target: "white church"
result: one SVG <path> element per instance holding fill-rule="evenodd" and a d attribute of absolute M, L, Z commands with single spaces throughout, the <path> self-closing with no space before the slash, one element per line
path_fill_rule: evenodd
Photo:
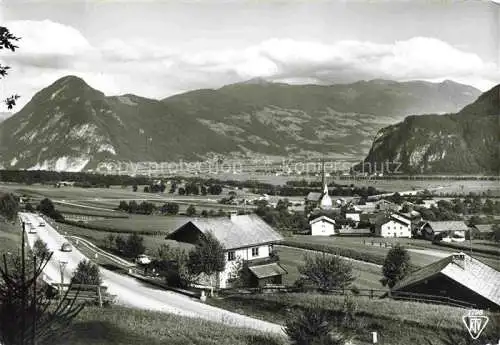
<path fill-rule="evenodd" d="M 317 215 L 319 216 L 309 221 L 311 228 L 311 236 L 330 236 L 335 234 L 335 220 L 332 219 L 324 215 Z M 313 200 L 318 200 L 317 209 L 326 211 L 331 210 L 333 205 L 332 200 L 328 193 L 328 186 L 325 179 L 324 165 L 323 163 L 322 170 L 322 179 L 323 189 L 322 193 L 309 193 L 306 199 Z"/>

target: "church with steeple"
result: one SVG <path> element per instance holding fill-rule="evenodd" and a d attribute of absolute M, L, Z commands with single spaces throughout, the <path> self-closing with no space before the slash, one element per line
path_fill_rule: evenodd
<path fill-rule="evenodd" d="M 321 173 L 322 179 L 322 186 L 323 188 L 322 192 L 310 192 L 306 197 L 306 208 L 311 211 L 316 210 L 331 210 L 333 205 L 331 197 L 329 195 L 324 166 L 324 161 L 322 161 L 322 169 Z"/>
<path fill-rule="evenodd" d="M 324 161 L 322 161 L 322 184 L 323 188 L 322 192 L 312 192 L 307 195 L 306 200 L 306 210 L 309 210 L 308 214 L 310 218 L 311 235 L 316 236 L 330 236 L 335 234 L 335 220 L 326 215 L 332 211 L 333 203 L 331 198 L 329 195 L 324 166 Z"/>

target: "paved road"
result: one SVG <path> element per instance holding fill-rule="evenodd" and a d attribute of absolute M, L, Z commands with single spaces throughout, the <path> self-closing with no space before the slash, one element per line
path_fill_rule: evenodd
<path fill-rule="evenodd" d="M 279 325 L 255 319 L 239 314 L 234 313 L 199 302 L 189 297 L 172 292 L 153 288 L 133 278 L 121 275 L 105 269 L 100 268 L 103 284 L 107 286 L 109 293 L 116 295 L 118 304 L 130 307 L 172 313 L 190 317 L 200 318 L 233 326 L 256 329 L 262 331 L 275 333 L 283 335 L 282 327 Z M 43 227 L 38 226 L 41 218 L 33 213 L 20 213 L 21 221 L 30 222 L 36 227 L 36 234 L 27 234 L 28 242 L 31 247 L 38 237 L 43 240 L 54 254 L 44 271 L 46 282 L 61 282 L 60 260 L 66 262 L 66 266 L 63 272 L 64 282 L 68 282 L 79 262 L 87 258 L 75 248 L 70 252 L 60 252 L 61 245 L 67 240 L 48 223 Z"/>

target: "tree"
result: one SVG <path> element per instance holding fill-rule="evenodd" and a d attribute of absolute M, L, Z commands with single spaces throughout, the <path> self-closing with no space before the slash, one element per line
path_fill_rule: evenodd
<path fill-rule="evenodd" d="M 124 254 L 128 257 L 132 257 L 134 258 L 141 254 L 145 253 L 145 247 L 143 243 L 143 237 L 135 233 L 132 234 L 127 237 L 125 253 Z"/>
<path fill-rule="evenodd" d="M 120 210 L 127 212 L 129 211 L 129 204 L 125 201 L 120 201 L 118 208 Z"/>
<path fill-rule="evenodd" d="M 50 251 L 48 248 L 47 244 L 42 240 L 40 239 L 38 239 L 34 242 L 33 247 L 33 251 L 34 255 L 40 259 L 44 258 L 49 256 L 51 252 Z"/>
<path fill-rule="evenodd" d="M 191 216 L 195 215 L 196 213 L 196 207 L 195 209 L 194 205 L 189 205 L 189 206 L 186 211 L 186 215 Z"/>
<path fill-rule="evenodd" d="M 304 265 L 299 267 L 299 273 L 304 276 L 302 280 L 313 284 L 317 288 L 324 290 L 343 289 L 349 286 L 355 279 L 355 278 L 352 272 L 352 265 L 348 262 L 335 255 L 323 253 L 312 256 L 308 255 L 304 255 Z"/>
<path fill-rule="evenodd" d="M 402 246 L 398 242 L 394 247 L 390 249 L 384 261 L 382 269 L 383 277 L 381 282 L 384 286 L 388 286 L 390 288 L 394 287 L 397 282 L 405 278 L 410 272 L 411 263 L 410 256 L 407 250 Z"/>
<path fill-rule="evenodd" d="M 202 210 L 201 215 L 201 216 L 206 218 L 207 216 L 208 218 L 208 211 L 206 210 Z"/>
<path fill-rule="evenodd" d="M 293 345 L 343 345 L 349 343 L 352 338 L 342 331 L 339 331 L 331 321 L 331 316 L 320 306 L 315 307 L 309 307 L 300 312 L 294 314 L 286 320 L 284 328 L 285 333 L 292 341 Z"/>
<path fill-rule="evenodd" d="M 196 247 L 196 248 L 189 253 L 189 257 L 187 265 L 189 272 L 198 276 L 203 273 L 210 277 L 212 282 L 212 286 L 215 286 L 213 280 L 216 273 L 224 271 L 225 267 L 225 251 L 223 246 L 211 233 L 207 233 Z"/>
<path fill-rule="evenodd" d="M 38 210 L 45 215 L 57 221 L 62 220 L 64 219 L 62 215 L 55 209 L 54 205 L 50 199 L 46 198 L 42 200 L 41 201 L 38 207 Z"/>
<path fill-rule="evenodd" d="M 71 282 L 74 284 L 98 285 L 101 285 L 102 281 L 99 270 L 98 266 L 90 261 L 86 260 L 81 260 L 79 263 L 73 275 Z"/>
<path fill-rule="evenodd" d="M 16 219 L 19 207 L 19 203 L 17 199 L 13 194 L 9 193 L 10 194 L 5 194 L 1 195 L 0 193 L 0 215 L 4 217 L 10 221 L 14 221 Z"/>
<path fill-rule="evenodd" d="M 7 27 L 0 26 L 0 50 L 6 49 L 14 52 L 18 47 L 14 43 L 20 39 L 11 33 Z M 15 94 L 8 97 L 3 101 L 6 105 L 8 110 L 11 110 L 15 106 L 16 102 L 20 95 Z M 5 65 L 0 64 L 0 78 L 5 78 L 7 75 L 10 67 Z"/>
<path fill-rule="evenodd" d="M 138 206 L 137 202 L 133 200 L 134 201 L 130 201 L 128 207 L 128 212 L 133 214 L 137 213 L 138 207 Z"/>
<path fill-rule="evenodd" d="M 106 248 L 111 249 L 112 249 L 114 244 L 116 243 L 115 240 L 115 235 L 110 233 L 110 234 L 107 235 L 105 239 L 105 244 Z"/>
<path fill-rule="evenodd" d="M 34 212 L 35 210 L 31 203 L 26 203 L 25 206 L 25 211 L 28 212 Z"/>
<path fill-rule="evenodd" d="M 165 203 L 161 208 L 161 212 L 165 214 L 175 215 L 178 214 L 179 210 L 179 205 L 176 203 Z"/>
<path fill-rule="evenodd" d="M 222 192 L 222 186 L 217 184 L 213 184 L 215 185 L 210 185 L 208 189 L 208 193 L 212 195 L 220 195 Z"/>
<path fill-rule="evenodd" d="M 125 240 L 121 235 L 119 235 L 115 237 L 115 242 L 116 250 L 121 253 L 124 254 L 126 251 L 127 242 Z"/>
<path fill-rule="evenodd" d="M 178 194 L 181 195 L 185 195 L 186 193 L 186 189 L 182 187 L 179 187 L 178 190 Z"/>
<path fill-rule="evenodd" d="M 137 192 L 138 188 L 138 185 L 136 184 L 134 184 L 132 188 L 133 190 L 133 192 Z"/>
<path fill-rule="evenodd" d="M 45 345 L 59 343 L 71 322 L 82 311 L 83 305 L 74 304 L 76 297 L 70 298 L 67 294 L 58 300 L 50 297 L 50 288 L 42 279 L 44 269 L 50 259 L 52 254 L 40 257 L 33 256 L 30 261 L 24 250 L 24 237 L 21 238 L 21 255 L 13 257 L 8 260 L 6 255 L 3 256 L 3 262 L 0 266 L 0 343 L 4 345 L 34 344 Z"/>
<path fill-rule="evenodd" d="M 208 194 L 208 190 L 206 186 L 204 185 L 202 185 L 201 188 L 201 193 L 204 197 L 205 196 Z"/>

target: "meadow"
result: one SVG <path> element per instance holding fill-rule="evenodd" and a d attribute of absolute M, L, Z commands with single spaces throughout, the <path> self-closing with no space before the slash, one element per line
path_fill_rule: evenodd
<path fill-rule="evenodd" d="M 4 254 L 9 252 L 16 253 L 20 250 L 21 240 L 21 233 L 22 231 L 19 225 L 15 225 L 0 219 L 0 255 Z"/>
<path fill-rule="evenodd" d="M 193 318 L 183 317 L 177 315 L 113 306 L 109 308 L 88 307 L 84 309 L 70 327 L 68 335 L 57 344 L 88 345 L 128 345 L 133 344 L 156 345 L 164 344 L 175 345 L 183 345 L 187 344 L 202 345 L 286 345 L 286 341 L 283 337 L 246 329 L 238 328 Z"/>
<path fill-rule="evenodd" d="M 431 304 L 391 300 L 354 296 L 350 298 L 351 308 L 359 325 L 354 330 L 357 342 L 371 343 L 371 332 L 377 331 L 379 338 L 379 343 L 386 345 L 399 345 L 403 344 L 422 345 L 450 345 L 442 340 L 448 331 L 458 336 L 463 341 L 468 335 L 463 326 L 462 319 L 467 309 Z M 273 322 L 283 324 L 291 312 L 313 307 L 323 310 L 329 314 L 332 320 L 344 317 L 346 312 L 346 297 L 337 295 L 294 293 L 233 295 L 223 298 L 208 300 L 211 304 Z M 491 323 L 485 331 L 487 335 L 494 335 L 500 324 L 500 314 L 496 314 L 489 318 Z"/>
<path fill-rule="evenodd" d="M 300 266 L 304 264 L 304 256 L 306 253 L 302 250 L 295 248 L 284 247 L 278 246 L 276 250 L 280 258 L 280 264 L 287 270 L 288 274 L 284 278 L 284 283 L 287 285 L 293 285 L 294 283 L 300 276 L 298 269 Z M 380 282 L 381 276 L 381 269 L 365 263 L 357 262 L 351 262 L 353 270 L 353 273 L 356 279 L 353 283 L 357 288 L 364 289 L 381 289 L 383 288 Z"/>

